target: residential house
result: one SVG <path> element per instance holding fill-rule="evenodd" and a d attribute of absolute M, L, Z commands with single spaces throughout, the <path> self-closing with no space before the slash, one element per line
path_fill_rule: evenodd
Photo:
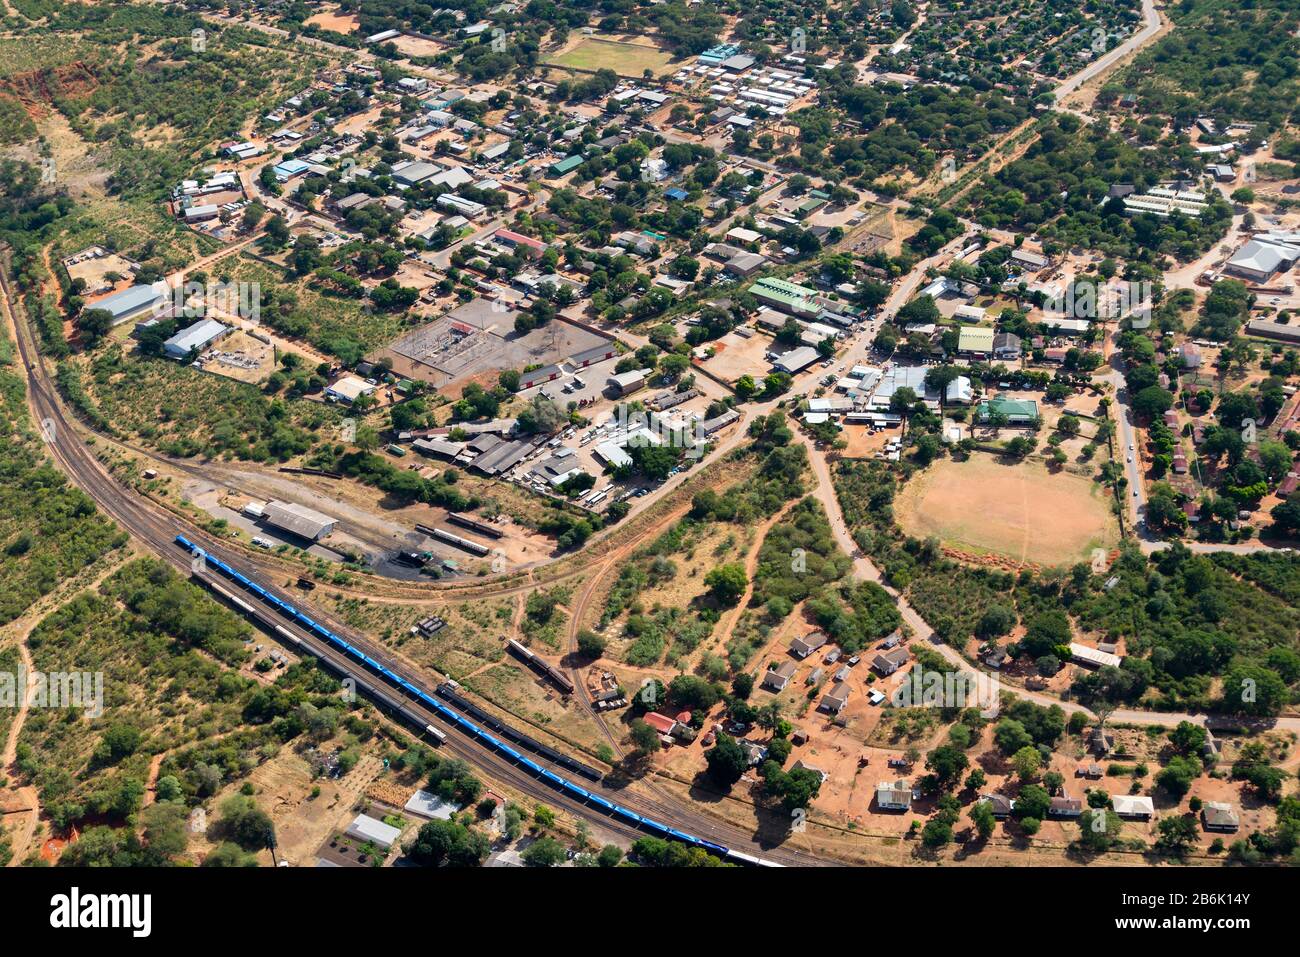
<path fill-rule="evenodd" d="M 1208 831 L 1227 833 L 1237 832 L 1240 824 L 1238 813 L 1232 804 L 1221 802 L 1206 802 L 1203 806 L 1201 814 L 1203 826 Z"/>
<path fill-rule="evenodd" d="M 904 779 L 892 782 L 882 782 L 876 786 L 876 802 L 878 809 L 886 811 L 906 811 L 910 810 L 913 797 L 912 783 Z"/>
<path fill-rule="evenodd" d="M 979 803 L 987 804 L 990 808 L 994 818 L 1000 820 L 1010 817 L 1016 802 L 1004 795 L 995 793 L 982 796 Z"/>
<path fill-rule="evenodd" d="M 1074 819 L 1082 815 L 1083 806 L 1081 800 L 1065 796 L 1051 797 L 1048 813 L 1048 817 L 1059 819 Z"/>
<path fill-rule="evenodd" d="M 993 338 L 992 349 L 993 358 L 1001 360 L 1016 360 L 1020 358 L 1022 350 L 1022 342 L 1019 336 L 1012 333 L 996 333 Z"/>
<path fill-rule="evenodd" d="M 766 757 L 768 752 L 767 748 L 753 741 L 743 739 L 737 742 L 740 747 L 745 754 L 748 763 L 750 767 L 757 767 Z"/>
<path fill-rule="evenodd" d="M 762 678 L 761 686 L 775 692 L 781 692 L 787 685 L 797 669 L 797 664 L 793 661 L 785 661 L 778 667 L 768 669 Z"/>
<path fill-rule="evenodd" d="M 1147 821 L 1153 817 L 1155 812 L 1153 800 L 1149 796 L 1135 795 L 1117 795 L 1112 795 L 1112 806 L 1115 812 L 1119 817 L 1127 819 Z"/>
<path fill-rule="evenodd" d="M 1119 667 L 1123 659 L 1118 655 L 1091 648 L 1078 643 L 1069 643 L 1070 658 L 1076 663 L 1090 667 L 1101 667 L 1106 666 Z"/>
<path fill-rule="evenodd" d="M 815 631 L 801 638 L 794 639 L 789 648 L 790 653 L 802 660 L 827 643 L 828 637 L 820 631 Z"/>
<path fill-rule="evenodd" d="M 1034 400 L 1019 400 L 997 397 L 980 403 L 976 410 L 976 421 L 986 422 L 996 415 L 1002 415 L 1008 427 L 1032 427 L 1038 424 L 1039 418 L 1037 404 Z"/>
<path fill-rule="evenodd" d="M 828 776 L 826 772 L 816 767 L 806 763 L 803 759 L 799 759 L 792 765 L 791 770 L 802 770 L 809 771 L 818 775 L 823 783 L 824 783 Z"/>
<path fill-rule="evenodd" d="M 873 658 L 872 667 L 883 676 L 892 675 L 908 662 L 910 658 L 910 652 L 903 646 L 877 655 Z"/>
<path fill-rule="evenodd" d="M 851 687 L 847 682 L 834 685 L 832 689 L 822 699 L 819 705 L 819 710 L 832 714 L 838 715 L 846 706 L 851 694 Z"/>

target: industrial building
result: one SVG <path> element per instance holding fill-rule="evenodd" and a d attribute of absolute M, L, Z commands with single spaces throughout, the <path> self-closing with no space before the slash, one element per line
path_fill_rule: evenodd
<path fill-rule="evenodd" d="M 1258 237 L 1245 243 L 1224 267 L 1225 272 L 1258 283 L 1267 283 L 1278 272 L 1289 270 L 1300 256 L 1300 246 Z"/>
<path fill-rule="evenodd" d="M 548 175 L 549 178 L 558 178 L 568 174 L 574 170 L 583 163 L 584 157 L 577 155 L 572 155 L 549 166 Z"/>
<path fill-rule="evenodd" d="M 326 388 L 325 393 L 325 399 L 350 405 L 363 395 L 368 395 L 374 392 L 376 387 L 355 376 L 345 376 Z"/>
<path fill-rule="evenodd" d="M 995 331 L 992 327 L 972 326 L 962 325 L 958 335 L 958 352 L 963 354 L 988 357 L 992 353 Z"/>
<path fill-rule="evenodd" d="M 615 374 L 607 379 L 607 389 L 614 397 L 622 397 L 633 393 L 644 387 L 646 380 L 646 370 L 631 370 L 627 372 Z"/>
<path fill-rule="evenodd" d="M 1300 343 L 1300 325 L 1291 325 L 1270 320 L 1256 319 L 1248 322 L 1246 328 L 1247 334 L 1287 342 Z"/>
<path fill-rule="evenodd" d="M 337 520 L 305 506 L 274 500 L 267 503 L 263 510 L 263 521 L 268 525 L 307 540 L 315 541 L 331 533 L 337 524 Z"/>
<path fill-rule="evenodd" d="M 794 375 L 816 362 L 820 357 L 820 353 L 814 348 L 810 346 L 801 346 L 782 355 L 774 361 L 773 365 L 779 371 Z"/>
<path fill-rule="evenodd" d="M 166 298 L 167 288 L 165 283 L 157 283 L 150 285 L 136 285 L 95 302 L 87 303 L 86 309 L 102 309 L 113 315 L 113 324 L 117 325 L 139 316 L 146 311 L 151 310 Z"/>
<path fill-rule="evenodd" d="M 816 291 L 775 277 L 763 277 L 750 287 L 750 293 L 761 302 L 772 306 L 786 313 L 803 316 L 816 316 L 820 311 L 820 306 L 816 303 Z"/>
<path fill-rule="evenodd" d="M 175 359 L 184 359 L 193 352 L 202 350 L 231 331 L 230 327 L 212 319 L 204 319 L 180 331 L 165 341 L 163 348 L 165 356 Z"/>

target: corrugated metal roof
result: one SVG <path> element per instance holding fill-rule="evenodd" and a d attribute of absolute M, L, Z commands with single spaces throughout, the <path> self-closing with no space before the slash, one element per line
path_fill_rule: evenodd
<path fill-rule="evenodd" d="M 264 512 L 264 519 L 267 523 L 304 538 L 314 540 L 331 530 L 338 521 L 334 518 L 301 505 L 273 500 L 267 503 Z"/>
<path fill-rule="evenodd" d="M 360 814 L 352 822 L 345 833 L 362 841 L 371 842 L 385 849 L 391 847 L 401 834 L 400 829 L 387 824 L 368 815 Z"/>

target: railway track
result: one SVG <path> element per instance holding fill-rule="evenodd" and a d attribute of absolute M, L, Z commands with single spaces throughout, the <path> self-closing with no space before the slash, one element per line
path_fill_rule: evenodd
<path fill-rule="evenodd" d="M 28 385 L 29 406 L 47 441 L 52 459 L 99 507 L 141 543 L 184 574 L 193 572 L 189 555 L 174 544 L 177 535 L 182 535 L 225 563 L 247 564 L 244 558 L 204 532 L 189 525 L 168 510 L 128 490 L 109 473 L 81 439 L 48 376 L 29 329 L 13 308 L 7 279 L 0 275 L 0 297 L 15 333 L 17 348 Z M 766 845 L 744 828 L 722 822 L 687 807 L 666 805 L 662 794 L 655 800 L 601 783 L 587 788 L 596 795 L 704 839 L 790 866 L 812 866 L 833 863 L 803 851 Z M 559 808 L 602 829 L 631 839 L 647 834 L 551 787 L 478 741 L 457 732 L 449 735 L 442 747 L 523 794 Z M 427 725 L 442 721 L 432 710 L 383 686 L 379 680 L 361 671 L 340 652 L 268 608 L 258 608 L 250 617 L 272 637 L 282 641 L 276 626 L 298 639 L 294 649 L 307 651 L 333 669 L 354 678 L 360 691 L 381 707 L 391 708 L 395 700 Z M 427 685 L 383 648 L 314 607 L 311 617 L 390 670 L 431 694 Z M 287 603 L 304 606 L 303 599 L 263 582 L 264 589 Z"/>

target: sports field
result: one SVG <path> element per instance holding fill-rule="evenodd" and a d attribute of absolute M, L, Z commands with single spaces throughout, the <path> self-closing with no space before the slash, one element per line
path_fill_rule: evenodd
<path fill-rule="evenodd" d="M 664 51 L 653 45 L 604 39 L 593 37 L 584 37 L 568 48 L 543 60 L 549 64 L 585 70 L 609 69 L 622 76 L 641 77 L 647 68 L 657 75 L 670 72 L 671 53 Z"/>
<path fill-rule="evenodd" d="M 935 536 L 945 545 L 974 555 L 995 554 L 1048 566 L 1068 564 L 1089 558 L 1094 548 L 1110 548 L 1119 541 L 1118 527 L 1102 488 L 1088 478 L 1066 472 L 1053 473 L 1037 462 L 1009 463 L 980 453 L 965 461 L 940 460 L 908 482 L 895 503 L 895 517 L 902 530 L 920 538 Z"/>

